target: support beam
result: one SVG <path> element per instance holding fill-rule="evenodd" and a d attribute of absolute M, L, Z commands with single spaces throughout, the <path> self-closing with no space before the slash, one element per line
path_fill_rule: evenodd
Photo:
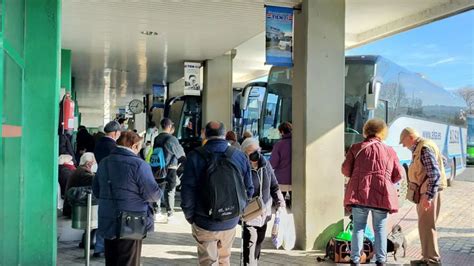
<path fill-rule="evenodd" d="M 205 62 L 204 73 L 203 105 L 203 126 L 209 121 L 214 120 L 223 122 L 227 130 L 232 130 L 232 125 L 231 121 L 232 113 L 232 98 L 233 94 L 232 83 L 232 62 L 235 55 L 235 50 L 226 54 Z"/>
<path fill-rule="evenodd" d="M 20 223 L 22 228 L 20 239 L 20 265 L 56 265 L 57 247 L 56 230 L 57 178 L 58 138 L 57 133 L 59 108 L 58 104 L 60 81 L 61 18 L 61 0 L 25 0 L 25 43 L 24 47 L 25 59 L 24 84 L 22 155 L 22 174 L 23 180 L 21 184 L 23 192 L 20 209 L 21 215 Z"/>
<path fill-rule="evenodd" d="M 293 208 L 297 237 L 297 248 L 305 250 L 324 248 L 329 238 L 343 229 L 343 178 L 340 172 L 340 164 L 343 160 L 344 148 L 344 123 L 343 119 L 344 99 L 344 64 L 345 0 L 304 0 L 302 4 L 302 10 L 295 13 L 295 29 L 293 102 L 292 171 L 293 206 L 298 208 Z"/>
<path fill-rule="evenodd" d="M 347 49 L 350 49 L 359 46 L 405 31 L 439 20 L 455 15 L 474 8 L 474 0 L 451 0 L 446 3 L 429 8 L 417 13 L 409 15 L 382 25 L 373 28 L 364 32 L 359 33 L 355 35 L 355 38 L 351 38 L 351 40 L 347 41 Z"/>

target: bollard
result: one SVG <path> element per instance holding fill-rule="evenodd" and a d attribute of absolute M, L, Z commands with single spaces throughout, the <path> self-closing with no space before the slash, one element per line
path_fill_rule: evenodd
<path fill-rule="evenodd" d="M 88 266 L 90 265 L 90 246 L 91 238 L 90 240 L 91 226 L 91 219 L 92 199 L 92 195 L 93 194 L 89 193 L 87 195 L 87 214 L 86 233 L 86 237 L 84 247 L 85 245 L 85 256 L 86 262 L 85 260 L 85 265 Z"/>

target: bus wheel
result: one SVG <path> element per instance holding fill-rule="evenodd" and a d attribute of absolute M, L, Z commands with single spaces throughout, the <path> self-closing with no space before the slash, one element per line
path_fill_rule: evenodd
<path fill-rule="evenodd" d="M 451 163 L 451 174 L 449 178 L 447 180 L 447 185 L 449 186 L 453 186 L 454 181 L 456 174 L 456 160 L 454 157 Z"/>

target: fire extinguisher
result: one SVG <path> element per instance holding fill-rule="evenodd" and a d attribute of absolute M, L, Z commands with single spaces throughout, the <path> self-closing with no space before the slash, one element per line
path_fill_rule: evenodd
<path fill-rule="evenodd" d="M 66 94 L 63 100 L 62 110 L 63 118 L 62 123 L 64 131 L 73 130 L 74 128 L 74 113 L 75 105 L 73 101 L 72 102 L 71 97 L 69 93 L 66 93 Z"/>

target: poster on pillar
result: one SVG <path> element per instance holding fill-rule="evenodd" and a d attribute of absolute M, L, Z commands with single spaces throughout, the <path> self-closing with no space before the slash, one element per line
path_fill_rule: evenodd
<path fill-rule="evenodd" d="M 191 62 L 185 62 L 184 65 L 184 79 L 185 83 L 184 90 L 184 95 L 190 95 L 199 96 L 201 93 L 200 75 L 201 63 Z"/>
<path fill-rule="evenodd" d="M 270 6 L 266 6 L 266 64 L 277 66 L 293 66 L 293 8 Z"/>

